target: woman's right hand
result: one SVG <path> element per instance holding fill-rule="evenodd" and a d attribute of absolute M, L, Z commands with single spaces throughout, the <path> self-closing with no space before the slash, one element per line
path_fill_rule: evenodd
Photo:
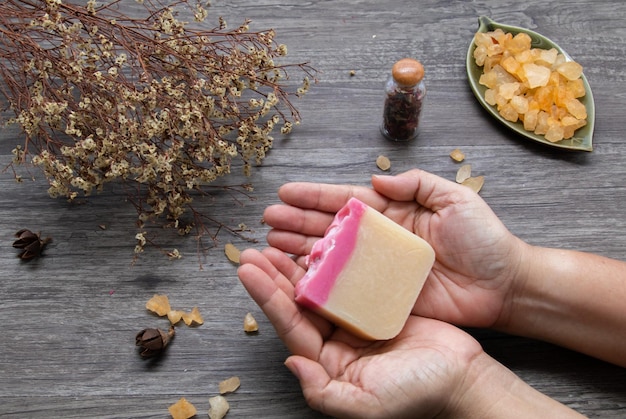
<path fill-rule="evenodd" d="M 434 318 L 460 325 L 478 327 L 495 327 L 508 321 L 508 302 L 522 284 L 515 283 L 524 265 L 523 260 L 530 246 L 511 234 L 480 196 L 468 188 L 427 172 L 415 169 L 396 176 L 373 176 L 372 181 L 373 188 L 355 186 L 308 183 L 288 183 L 279 188 L 279 198 L 287 205 L 275 205 L 267 208 L 263 218 L 272 228 L 267 238 L 270 245 L 297 256 L 304 256 L 309 253 L 314 242 L 323 236 L 335 213 L 352 197 L 356 197 L 427 241 L 435 250 L 436 260 L 413 312 L 417 315 Z M 303 267 L 303 257 L 299 261 Z"/>

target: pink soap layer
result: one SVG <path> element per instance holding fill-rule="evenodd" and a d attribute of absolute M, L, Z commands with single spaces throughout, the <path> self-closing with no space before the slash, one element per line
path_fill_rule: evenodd
<path fill-rule="evenodd" d="M 363 215 L 368 207 L 357 199 L 352 198 L 337 214 L 323 237 L 315 243 L 307 260 L 308 268 L 307 274 L 297 283 L 295 290 L 295 300 L 303 306 L 314 310 L 324 305 L 328 299 L 331 290 L 340 273 L 344 268 L 356 246 L 358 229 Z"/>

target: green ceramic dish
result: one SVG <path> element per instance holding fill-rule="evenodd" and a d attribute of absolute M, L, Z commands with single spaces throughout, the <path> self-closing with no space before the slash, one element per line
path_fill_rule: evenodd
<path fill-rule="evenodd" d="M 547 141 L 544 137 L 525 130 L 521 122 L 512 123 L 500 116 L 496 108 L 485 102 L 484 97 L 486 87 L 478 83 L 483 71 L 482 67 L 476 65 L 473 54 L 476 47 L 472 39 L 466 58 L 466 65 L 469 82 L 472 90 L 481 105 L 492 115 L 503 124 L 528 139 L 554 147 L 571 150 L 592 151 L 592 138 L 594 129 L 595 111 L 593 96 L 587 80 L 583 73 L 582 77 L 586 94 L 580 100 L 587 108 L 587 125 L 577 130 L 573 138 L 554 143 Z M 532 47 L 546 49 L 554 48 L 561 53 L 565 55 L 568 60 L 572 60 L 568 54 L 552 41 L 533 31 L 517 27 L 497 23 L 485 16 L 481 16 L 478 20 L 479 24 L 478 32 L 488 32 L 499 28 L 514 35 L 520 32 L 526 32 L 532 39 Z"/>

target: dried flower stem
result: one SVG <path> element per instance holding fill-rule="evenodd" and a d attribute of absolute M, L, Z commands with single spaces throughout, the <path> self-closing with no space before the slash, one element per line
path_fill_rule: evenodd
<path fill-rule="evenodd" d="M 18 124 L 26 135 L 24 143 L 15 147 L 12 166 L 30 162 L 42 168 L 50 183 L 49 196 L 73 199 L 80 193 L 88 195 L 115 179 L 137 185 L 134 200 L 140 222 L 162 215 L 175 222 L 189 209 L 193 191 L 201 191 L 217 179 L 230 173 L 232 160 L 241 159 L 245 175 L 250 175 L 251 164 L 260 164 L 272 145 L 274 127 L 281 125 L 280 133 L 287 133 L 301 119 L 285 84 L 291 71 L 303 72 L 303 82 L 293 94 L 300 96 L 307 92 L 316 71 L 307 64 L 279 64 L 275 61 L 286 55 L 286 46 L 274 42 L 275 31 L 248 32 L 249 21 L 230 31 L 221 17 L 218 27 L 208 30 L 193 29 L 179 19 L 177 7 L 185 5 L 199 25 L 208 13 L 199 0 L 193 6 L 189 0 L 178 0 L 168 7 L 157 0 L 139 1 L 148 17 L 135 19 L 119 11 L 121 0 L 98 6 L 90 0 L 84 6 L 55 0 L 6 0 L 0 4 L 0 93 L 15 116 L 5 122 Z"/>

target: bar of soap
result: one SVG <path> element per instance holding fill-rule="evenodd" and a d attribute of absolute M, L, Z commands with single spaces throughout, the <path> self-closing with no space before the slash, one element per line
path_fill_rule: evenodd
<path fill-rule="evenodd" d="M 377 211 L 353 197 L 337 214 L 323 237 L 315 243 L 307 260 L 308 266 L 307 273 L 295 286 L 295 301 L 339 326 L 362 338 L 372 340 L 386 340 L 397 336 L 404 326 L 431 269 L 435 259 L 434 251 L 426 241 L 405 229 Z"/>

